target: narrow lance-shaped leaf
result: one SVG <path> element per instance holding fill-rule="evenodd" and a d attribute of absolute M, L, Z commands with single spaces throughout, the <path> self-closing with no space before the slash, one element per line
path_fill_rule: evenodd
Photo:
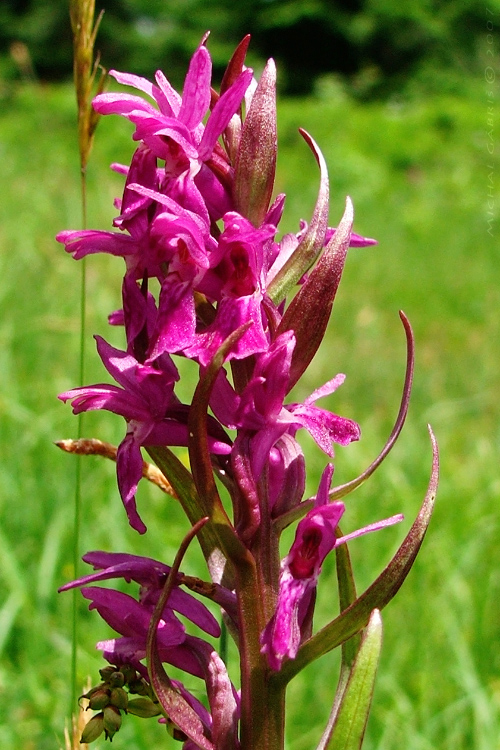
<path fill-rule="evenodd" d="M 365 482 L 374 472 L 380 465 L 392 449 L 403 427 L 407 415 L 412 387 L 414 370 L 414 359 L 415 349 L 413 332 L 409 321 L 404 312 L 400 310 L 399 315 L 404 327 L 407 341 L 407 361 L 405 378 L 400 408 L 394 426 L 388 439 L 384 447 L 378 456 L 367 468 L 363 473 L 354 479 L 342 485 L 332 488 L 329 493 L 331 500 L 337 500 L 351 492 Z"/>
<path fill-rule="evenodd" d="M 342 273 L 350 240 L 353 221 L 353 208 L 351 200 L 347 196 L 344 214 L 336 232 L 326 247 L 316 266 L 287 309 L 277 331 L 276 336 L 290 329 L 294 332 L 297 343 L 293 354 L 290 372 L 289 391 L 293 387 L 308 367 L 324 336 Z"/>
<path fill-rule="evenodd" d="M 303 238 L 291 256 L 277 273 L 268 286 L 267 293 L 276 305 L 280 304 L 293 287 L 314 263 L 323 247 L 328 223 L 329 193 L 329 182 L 327 166 L 321 151 L 312 137 L 304 129 L 298 129 L 313 153 L 320 168 L 320 184 L 315 208 L 310 222 Z"/>
<path fill-rule="evenodd" d="M 162 446 L 148 446 L 146 449 L 151 457 L 168 480 L 175 492 L 190 522 L 194 524 L 206 515 L 205 506 L 198 495 L 191 473 L 173 453 L 169 448 Z M 221 551 L 219 539 L 212 525 L 207 523 L 200 531 L 198 536 L 204 556 L 207 561 L 211 573 L 216 571 L 211 569 L 215 565 L 219 571 L 224 569 L 225 559 Z"/>
<path fill-rule="evenodd" d="M 246 54 L 250 41 L 250 35 L 246 35 L 238 45 L 229 62 L 221 82 L 220 91 L 221 96 L 232 85 L 242 71 Z M 231 163 L 235 161 L 241 135 L 241 107 L 240 112 L 234 115 L 223 133 L 223 139 L 227 149 Z"/>
<path fill-rule="evenodd" d="M 201 377 L 194 394 L 188 421 L 189 439 L 188 447 L 194 483 L 203 502 L 204 511 L 209 516 L 219 540 L 221 550 L 227 558 L 242 562 L 249 559 L 249 552 L 239 539 L 221 501 L 214 478 L 208 445 L 207 424 L 207 413 L 212 389 L 227 355 L 252 324 L 251 320 L 239 328 L 226 338 L 213 357 L 210 363 Z"/>
<path fill-rule="evenodd" d="M 175 688 L 166 673 L 156 648 L 157 630 L 164 608 L 175 585 L 181 563 L 188 546 L 193 538 L 209 519 L 205 518 L 199 521 L 188 533 L 182 542 L 166 581 L 165 585 L 150 622 L 148 634 L 146 651 L 148 671 L 151 684 L 165 713 L 181 731 L 203 750 L 215 750 L 215 745 L 204 735 L 204 726 L 196 712 L 179 693 Z"/>
<path fill-rule="evenodd" d="M 263 223 L 271 199 L 275 177 L 277 153 L 276 96 L 276 67 L 272 59 L 267 63 L 253 97 L 244 121 L 235 169 L 233 194 L 236 209 L 257 227 Z"/>
<path fill-rule="evenodd" d="M 340 611 L 347 609 L 356 599 L 356 588 L 347 544 L 341 544 L 335 548 L 337 577 L 339 596 Z M 357 633 L 342 644 L 341 651 L 341 662 L 340 673 L 335 696 L 327 728 L 333 726 L 336 717 L 349 679 L 352 667 L 361 643 L 361 634 Z M 342 533 L 338 526 L 336 532 L 337 538 L 342 538 Z"/>
<path fill-rule="evenodd" d="M 302 645 L 295 659 L 287 661 L 279 672 L 275 673 L 271 679 L 287 683 L 305 666 L 329 651 L 337 647 L 365 626 L 373 609 L 381 609 L 392 600 L 404 581 L 412 566 L 425 536 L 434 505 L 437 488 L 439 467 L 439 458 L 437 444 L 434 434 L 429 426 L 433 452 L 432 471 L 426 495 L 418 515 L 408 533 L 394 557 L 374 583 L 343 612 L 336 618 Z"/>
<path fill-rule="evenodd" d="M 345 611 L 357 598 L 355 582 L 348 548 L 348 544 L 341 544 L 335 548 L 336 562 L 336 570 L 339 595 L 340 612 Z M 360 644 L 360 634 L 356 634 L 342 644 L 342 652 L 341 673 L 349 672 Z M 336 534 L 338 538 L 343 537 L 339 527 L 337 527 Z"/>
<path fill-rule="evenodd" d="M 349 677 L 339 709 L 331 719 L 316 750 L 360 750 L 364 736 L 372 699 L 374 685 L 382 644 L 382 622 L 379 611 L 375 609 L 372 613 Z"/>
<path fill-rule="evenodd" d="M 331 501 L 338 500 L 350 493 L 366 481 L 380 465 L 390 452 L 401 432 L 407 415 L 411 392 L 414 367 L 414 339 L 411 326 L 405 314 L 400 310 L 400 316 L 405 330 L 407 345 L 407 360 L 405 377 L 400 406 L 393 428 L 382 450 L 375 460 L 357 477 L 344 484 L 330 489 L 329 496 Z M 281 516 L 275 519 L 275 526 L 280 531 L 303 516 L 313 505 L 313 499 L 308 499 Z"/>

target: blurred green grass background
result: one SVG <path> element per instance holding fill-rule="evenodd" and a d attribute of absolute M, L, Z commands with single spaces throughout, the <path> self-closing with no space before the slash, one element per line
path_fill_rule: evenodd
<path fill-rule="evenodd" d="M 417 563 L 400 593 L 384 613 L 384 645 L 365 750 L 493 750 L 500 747 L 500 682 L 499 407 L 499 218 L 488 224 L 489 176 L 492 172 L 497 212 L 500 160 L 487 152 L 487 104 L 482 82 L 471 82 L 469 97 L 440 96 L 361 104 L 350 99 L 334 81 L 327 82 L 311 98 L 279 102 L 280 151 L 276 191 L 288 194 L 283 230 L 296 230 L 299 218 L 309 219 L 317 192 L 317 165 L 296 130 L 304 126 L 321 146 L 331 171 L 331 225 L 339 222 L 346 193 L 354 199 L 356 231 L 379 239 L 378 247 L 351 250 L 326 340 L 296 395 L 301 398 L 340 371 L 347 374 L 346 384 L 323 405 L 361 423 L 361 443 L 336 451 L 336 481 L 340 483 L 358 474 L 382 447 L 397 412 L 405 365 L 405 344 L 397 309 L 403 308 L 414 326 L 417 346 L 415 385 L 408 420 L 398 445 L 374 477 L 347 500 L 346 531 L 402 510 L 405 524 L 355 542 L 350 546 L 360 590 L 381 571 L 409 526 L 424 495 L 431 463 L 426 423 L 431 422 L 440 443 L 442 467 L 436 511 Z M 79 179 L 72 90 L 65 86 L 33 86 L 25 84 L 4 94 L 0 115 L 0 745 L 18 750 L 59 748 L 70 700 L 71 594 L 57 595 L 55 589 L 72 576 L 72 524 L 75 462 L 52 445 L 55 439 L 76 436 L 76 420 L 55 395 L 77 383 L 80 267 L 53 241 L 57 230 L 80 227 Z M 140 488 L 139 503 L 150 531 L 144 539 L 129 529 L 116 489 L 113 465 L 90 457 L 83 464 L 83 524 L 81 551 L 101 548 L 173 559 L 176 538 L 187 526 L 174 503 L 148 486 Z M 311 667 L 291 686 L 287 741 L 290 750 L 315 748 L 327 717 L 337 679 L 336 654 Z M 103 118 L 89 169 L 89 226 L 108 230 L 114 213 L 112 198 L 122 192 L 121 180 L 107 169 L 111 161 L 127 162 L 132 152 L 131 128 L 118 118 Z M 120 305 L 121 260 L 95 256 L 88 263 L 87 383 L 104 379 L 90 335 L 98 332 L 120 346 L 120 331 L 108 330 L 106 314 Z M 93 645 L 110 633 L 81 600 L 78 665 L 82 685 L 88 673 L 95 683 L 101 660 Z M 176 746 L 154 722 L 129 718 L 113 744 L 118 747 Z M 85 434 L 118 442 L 123 434 L 123 421 L 111 415 L 91 414 L 85 421 Z M 327 561 L 321 583 L 317 621 L 320 626 L 335 614 L 333 561 Z M 326 458 L 305 438 L 310 473 L 309 490 L 313 493 Z M 185 566 L 186 572 L 199 570 L 199 557 L 193 547 Z"/>

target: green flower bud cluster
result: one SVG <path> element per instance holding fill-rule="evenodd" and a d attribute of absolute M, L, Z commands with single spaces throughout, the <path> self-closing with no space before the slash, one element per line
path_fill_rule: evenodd
<path fill-rule="evenodd" d="M 85 726 L 80 740 L 81 744 L 94 742 L 104 732 L 105 738 L 111 741 L 114 735 L 120 729 L 122 721 L 122 710 L 125 714 L 130 713 L 143 718 L 148 718 L 161 715 L 162 711 L 157 701 L 153 700 L 151 690 L 147 682 L 128 664 L 118 668 L 110 666 L 100 670 L 100 675 L 103 681 L 88 692 L 79 697 L 88 700 L 88 709 L 98 711 Z M 142 696 L 134 699 L 129 698 L 130 694 Z"/>

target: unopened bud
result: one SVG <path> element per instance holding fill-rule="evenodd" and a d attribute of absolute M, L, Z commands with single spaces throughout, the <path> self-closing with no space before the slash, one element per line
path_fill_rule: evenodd
<path fill-rule="evenodd" d="M 111 740 L 115 733 L 119 730 L 121 726 L 122 720 L 121 714 L 119 710 L 113 706 L 109 705 L 104 709 L 103 714 L 103 720 L 104 728 L 106 732 L 106 736 Z"/>
<path fill-rule="evenodd" d="M 122 687 L 125 683 L 125 677 L 121 670 L 113 672 L 109 677 L 108 681 L 112 687 Z"/>
<path fill-rule="evenodd" d="M 127 684 L 136 680 L 137 678 L 137 673 L 135 669 L 129 664 L 124 664 L 120 670 L 124 677 L 125 681 Z"/>
<path fill-rule="evenodd" d="M 117 671 L 115 667 L 111 666 L 106 667 L 99 670 L 99 673 L 101 677 L 104 681 L 108 681 L 109 677 Z"/>
<path fill-rule="evenodd" d="M 129 700 L 127 708 L 128 713 L 135 715 L 142 718 L 150 718 L 161 714 L 161 710 L 158 703 L 154 703 L 151 699 L 145 697 Z"/>
<path fill-rule="evenodd" d="M 93 710 L 100 710 L 106 707 L 110 702 L 110 691 L 106 688 L 100 687 L 92 691 L 90 695 L 86 696 L 89 701 L 89 708 Z"/>
<path fill-rule="evenodd" d="M 266 65 L 254 94 L 243 125 L 236 162 L 234 181 L 234 198 L 237 211 L 247 218 L 258 228 L 265 219 L 273 189 L 276 168 L 277 148 L 276 113 L 276 68 L 273 60 L 269 60 Z"/>
<path fill-rule="evenodd" d="M 80 742 L 83 744 L 90 743 L 96 740 L 102 733 L 104 729 L 104 720 L 103 713 L 97 714 L 86 724 L 81 736 Z"/>
<path fill-rule="evenodd" d="M 115 707 L 126 711 L 128 702 L 128 696 L 124 689 L 120 687 L 116 687 L 111 689 L 110 694 L 110 704 Z"/>
<path fill-rule="evenodd" d="M 87 693 L 80 695 L 78 699 L 79 701 L 82 699 L 90 700 L 93 695 L 97 692 L 106 687 L 106 683 L 100 683 L 100 684 L 90 689 Z"/>
<path fill-rule="evenodd" d="M 148 684 L 141 678 L 136 680 L 129 683 L 129 693 L 147 696 L 149 692 Z"/>

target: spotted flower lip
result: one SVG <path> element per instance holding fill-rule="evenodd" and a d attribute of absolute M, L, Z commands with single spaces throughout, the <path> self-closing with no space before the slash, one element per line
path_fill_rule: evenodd
<path fill-rule="evenodd" d="M 344 504 L 340 502 L 328 502 L 328 493 L 333 473 L 333 465 L 329 464 L 323 472 L 314 506 L 298 524 L 295 539 L 289 552 L 282 562 L 277 606 L 274 614 L 261 635 L 261 652 L 266 654 L 270 668 L 278 672 L 285 658 L 294 658 L 306 634 L 303 630 L 304 625 L 308 620 L 308 613 L 318 581 L 324 559 L 333 549 L 349 540 L 365 534 L 400 522 L 404 517 L 400 514 L 362 528 L 343 537 L 337 537 L 336 529 L 345 510 Z"/>

